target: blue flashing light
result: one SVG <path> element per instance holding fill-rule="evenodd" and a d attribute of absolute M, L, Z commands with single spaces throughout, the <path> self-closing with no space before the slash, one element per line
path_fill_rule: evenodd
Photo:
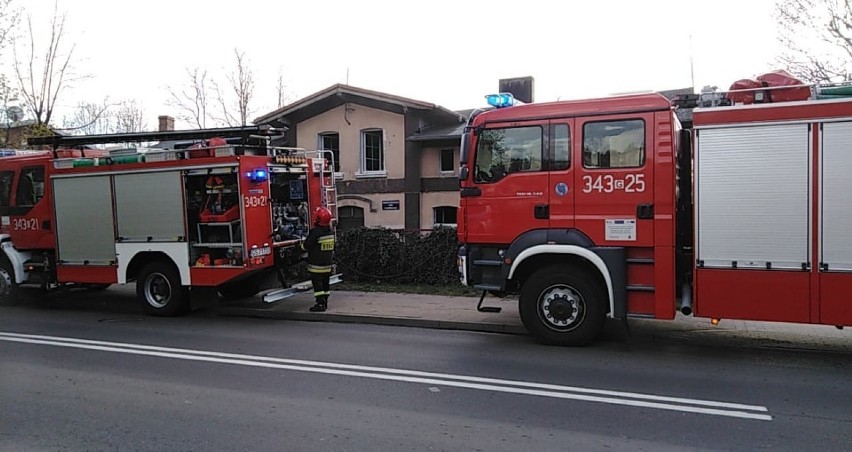
<path fill-rule="evenodd" d="M 516 101 L 514 97 L 511 93 L 499 93 L 497 94 L 491 94 L 485 96 L 488 104 L 494 107 L 499 108 L 509 107 L 515 105 Z"/>
<path fill-rule="evenodd" d="M 248 178 L 252 182 L 257 183 L 266 181 L 268 178 L 268 170 L 261 168 L 256 168 L 247 173 Z"/>

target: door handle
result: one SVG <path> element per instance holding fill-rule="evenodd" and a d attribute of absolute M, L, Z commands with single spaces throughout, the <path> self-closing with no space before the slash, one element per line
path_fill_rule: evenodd
<path fill-rule="evenodd" d="M 549 204 L 537 204 L 534 208 L 534 217 L 537 219 L 549 219 Z"/>
<path fill-rule="evenodd" d="M 654 208 L 653 204 L 641 204 L 637 206 L 637 219 L 653 219 L 654 215 Z"/>

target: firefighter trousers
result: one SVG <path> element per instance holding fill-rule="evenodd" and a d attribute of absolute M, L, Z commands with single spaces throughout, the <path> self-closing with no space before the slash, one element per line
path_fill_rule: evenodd
<path fill-rule="evenodd" d="M 330 293 L 330 280 L 331 272 L 310 272 L 314 295 L 317 303 L 326 304 Z"/>

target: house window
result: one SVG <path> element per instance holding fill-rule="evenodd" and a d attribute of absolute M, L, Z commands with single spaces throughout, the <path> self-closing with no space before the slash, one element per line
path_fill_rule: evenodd
<path fill-rule="evenodd" d="M 434 226 L 451 226 L 455 227 L 457 224 L 457 208 L 452 206 L 441 206 L 433 208 Z"/>
<path fill-rule="evenodd" d="M 334 163 L 334 172 L 340 172 L 340 141 L 338 133 L 329 132 L 327 133 L 322 133 L 318 135 L 318 149 L 323 150 L 332 151 Z"/>
<path fill-rule="evenodd" d="M 370 129 L 361 131 L 361 172 L 364 174 L 379 174 L 384 175 L 385 171 L 384 158 L 384 150 L 383 146 L 384 140 L 384 133 L 382 129 Z"/>
<path fill-rule="evenodd" d="M 338 207 L 337 226 L 338 231 L 357 228 L 364 227 L 364 209 L 359 207 L 350 206 Z"/>
<path fill-rule="evenodd" d="M 454 154 L 453 149 L 445 149 L 440 151 L 440 171 L 443 173 L 451 173 L 455 171 Z"/>

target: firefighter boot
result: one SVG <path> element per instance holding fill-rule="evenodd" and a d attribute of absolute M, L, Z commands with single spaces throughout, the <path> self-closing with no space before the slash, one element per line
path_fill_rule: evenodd
<path fill-rule="evenodd" d="M 327 305 L 327 303 L 325 299 L 321 298 L 316 298 L 315 305 L 309 308 L 309 311 L 314 312 L 322 312 L 326 311 Z"/>

